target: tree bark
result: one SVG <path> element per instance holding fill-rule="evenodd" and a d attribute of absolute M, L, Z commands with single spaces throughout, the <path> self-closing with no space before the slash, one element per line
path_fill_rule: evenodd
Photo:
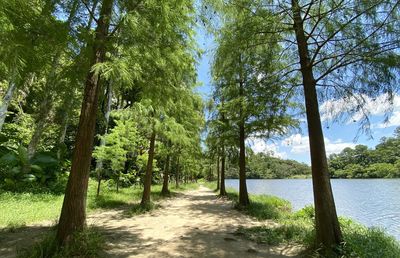
<path fill-rule="evenodd" d="M 75 105 L 75 97 L 77 94 L 76 88 L 68 97 L 64 102 L 63 105 L 63 110 L 66 110 L 65 114 L 62 119 L 62 121 L 60 127 L 59 137 L 58 144 L 57 157 L 60 161 L 62 153 L 62 149 L 61 146 L 64 144 L 68 126 L 70 116 L 71 116 L 72 111 L 71 111 Z"/>
<path fill-rule="evenodd" d="M 170 192 L 168 188 L 169 184 L 169 171 L 170 155 L 167 155 L 166 159 L 166 163 L 163 175 L 163 185 L 161 193 L 163 195 L 168 195 Z"/>
<path fill-rule="evenodd" d="M 240 140 L 239 146 L 240 150 L 239 157 L 239 205 L 242 206 L 246 206 L 250 204 L 250 203 L 247 190 L 246 175 L 246 162 L 245 155 L 246 157 L 245 150 L 245 136 L 244 121 L 241 121 L 239 127 L 239 142 Z"/>
<path fill-rule="evenodd" d="M 311 159 L 313 188 L 314 194 L 316 237 L 317 245 L 321 244 L 327 248 L 331 248 L 342 242 L 342 235 L 337 215 L 330 181 L 327 161 L 323 134 L 320 117 L 316 87 L 316 83 L 313 74 L 313 67 L 309 58 L 308 45 L 303 26 L 298 0 L 292 0 L 292 8 L 294 19 L 294 26 L 298 48 L 304 90 L 308 128 Z"/>
<path fill-rule="evenodd" d="M 150 141 L 150 145 L 148 155 L 147 167 L 145 177 L 144 184 L 144 188 L 142 197 L 141 206 L 145 206 L 149 204 L 151 200 L 150 198 L 151 194 L 152 173 L 153 167 L 153 163 L 155 144 L 155 139 L 156 135 L 154 127 L 153 127 L 151 136 Z"/>
<path fill-rule="evenodd" d="M 225 179 L 225 141 L 224 137 L 222 137 L 221 158 L 221 168 L 220 195 L 222 196 L 226 196 Z M 224 105 L 224 97 L 222 97 L 221 102 L 222 107 L 221 118 L 221 122 L 226 126 L 225 112 L 223 111 Z"/>
<path fill-rule="evenodd" d="M 51 97 L 46 94 L 46 96 L 44 100 L 41 104 L 39 110 L 39 116 L 37 120 L 36 120 L 34 132 L 30 141 L 27 149 L 28 151 L 28 156 L 30 160 L 35 154 L 40 141 L 46 125 L 47 119 L 52 108 L 52 102 Z M 49 90 L 51 89 L 46 89 Z"/>
<path fill-rule="evenodd" d="M 16 85 L 13 80 L 15 79 L 13 77 L 9 83 L 6 93 L 1 103 L 0 110 L 0 133 L 1 131 L 3 126 L 7 115 L 8 108 L 13 96 L 16 89 Z"/>
<path fill-rule="evenodd" d="M 240 117 L 239 126 L 239 150 L 240 148 L 239 157 L 239 205 L 244 207 L 249 205 L 250 203 L 247 190 L 246 175 L 246 164 L 245 141 L 246 138 L 245 133 L 245 119 L 244 117 L 242 103 L 239 112 Z M 244 87 L 243 78 L 240 78 L 239 87 L 239 93 L 242 98 L 244 95 Z M 244 101 L 243 99 L 242 102 Z"/>
<path fill-rule="evenodd" d="M 180 165 L 179 162 L 179 155 L 178 153 L 177 162 L 176 175 L 175 180 L 176 178 L 176 189 L 180 188 L 179 187 L 179 175 L 180 177 L 179 173 L 180 175 L 179 170 Z"/>
<path fill-rule="evenodd" d="M 112 98 L 113 97 L 112 92 L 112 83 L 108 81 L 107 90 L 107 102 L 105 114 L 104 116 L 105 120 L 105 125 L 104 136 L 108 133 L 108 126 L 111 112 Z M 96 196 L 99 196 L 100 192 L 102 175 L 103 163 L 103 162 L 100 158 L 96 163 L 96 169 L 98 183 Z M 105 138 L 103 136 L 100 141 L 100 147 L 105 146 L 106 144 Z"/>
<path fill-rule="evenodd" d="M 216 190 L 218 191 L 220 186 L 220 158 L 221 157 L 217 156 L 217 186 Z"/>
<path fill-rule="evenodd" d="M 87 75 L 81 112 L 75 144 L 75 148 L 72 161 L 72 166 L 67 185 L 61 213 L 57 230 L 56 240 L 59 245 L 67 243 L 72 237 L 75 232 L 83 230 L 86 225 L 86 203 L 90 164 L 92 155 L 95 129 L 96 117 L 98 105 L 99 85 L 98 86 L 99 75 L 90 69 Z M 95 35 L 95 40 L 93 44 L 91 66 L 104 61 L 106 50 L 106 43 L 110 22 L 114 0 L 103 0 Z"/>
<path fill-rule="evenodd" d="M 222 147 L 221 165 L 221 170 L 220 187 L 220 195 L 222 196 L 226 196 L 225 178 L 225 149 L 223 145 Z"/>

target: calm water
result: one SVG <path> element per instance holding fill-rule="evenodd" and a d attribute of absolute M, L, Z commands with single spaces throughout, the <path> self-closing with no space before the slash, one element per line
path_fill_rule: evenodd
<path fill-rule="evenodd" d="M 331 181 L 338 214 L 340 216 L 350 217 L 358 221 L 367 226 L 376 226 L 384 228 L 387 232 L 393 235 L 400 241 L 400 179 L 353 179 L 349 180 L 343 179 L 335 179 Z M 298 210 L 305 206 L 313 203 L 312 183 L 310 179 L 277 179 L 273 180 L 247 180 L 247 185 L 249 193 L 274 195 L 290 201 L 294 210 Z M 230 179 L 226 181 L 226 186 L 238 189 L 238 180 Z"/>

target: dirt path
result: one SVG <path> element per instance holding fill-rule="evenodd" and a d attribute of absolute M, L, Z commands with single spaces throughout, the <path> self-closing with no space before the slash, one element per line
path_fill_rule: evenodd
<path fill-rule="evenodd" d="M 161 208 L 146 214 L 127 218 L 123 210 L 112 210 L 90 215 L 88 223 L 100 229 L 106 238 L 105 257 L 225 257 L 295 257 L 298 252 L 298 248 L 288 246 L 270 247 L 266 245 L 254 243 L 234 234 L 239 226 L 249 227 L 262 224 L 233 209 L 230 202 L 216 197 L 212 191 L 201 186 L 198 190 L 185 192 L 178 197 L 163 201 Z M 12 257 L 9 252 L 5 252 L 6 248 L 10 248 L 10 241 L 5 248 L 0 238 L 0 257 Z"/>

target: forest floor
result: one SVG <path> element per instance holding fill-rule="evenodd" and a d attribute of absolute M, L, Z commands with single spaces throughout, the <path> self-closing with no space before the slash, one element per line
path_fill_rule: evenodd
<path fill-rule="evenodd" d="M 88 224 L 98 229 L 105 236 L 104 257 L 297 257 L 301 250 L 298 246 L 285 245 L 275 246 L 270 246 L 253 242 L 236 233 L 239 227 L 250 227 L 275 223 L 271 221 L 257 221 L 234 209 L 231 201 L 216 196 L 214 192 L 202 185 L 199 189 L 183 192 L 175 198 L 165 199 L 160 203 L 162 207 L 142 215 L 129 216 L 126 209 L 119 209 L 109 210 L 89 215 Z M 29 226 L 10 232 L 2 232 L 0 236 L 0 257 L 16 257 L 16 247 L 22 244 L 31 242 L 47 232 L 52 222 L 48 222 Z"/>

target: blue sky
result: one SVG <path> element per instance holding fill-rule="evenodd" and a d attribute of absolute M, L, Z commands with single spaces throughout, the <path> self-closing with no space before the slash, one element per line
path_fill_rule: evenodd
<path fill-rule="evenodd" d="M 383 96 L 374 100 L 367 101 L 367 106 L 371 114 L 370 118 L 371 120 L 372 136 L 358 134 L 359 126 L 359 122 L 353 122 L 354 120 L 359 121 L 357 115 L 340 123 L 331 123 L 331 113 L 344 105 L 349 105 L 348 101 L 337 101 L 333 102 L 329 101 L 319 104 L 322 114 L 325 142 L 327 154 L 337 153 L 347 147 L 353 147 L 358 144 L 363 144 L 373 148 L 383 136 L 392 136 L 396 127 L 400 125 L 400 95 L 395 95 L 393 112 L 389 119 L 389 123 L 384 124 L 384 116 L 387 105 L 385 97 Z M 251 146 L 255 152 L 273 152 L 273 155 L 282 158 L 291 159 L 310 164 L 308 141 L 307 123 L 302 122 L 300 133 L 289 134 L 283 138 L 272 141 L 266 141 L 262 139 L 256 139 L 248 140 L 247 144 Z M 200 47 L 205 51 L 201 58 L 197 67 L 198 79 L 201 84 L 197 89 L 202 95 L 204 99 L 208 98 L 212 91 L 210 71 L 210 64 L 215 45 L 212 37 L 206 34 L 200 26 L 197 31 L 196 39 Z"/>

